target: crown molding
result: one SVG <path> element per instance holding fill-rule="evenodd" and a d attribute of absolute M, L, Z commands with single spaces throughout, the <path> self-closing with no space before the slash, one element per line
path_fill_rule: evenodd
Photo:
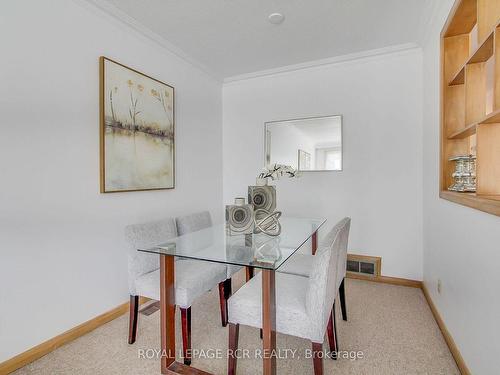
<path fill-rule="evenodd" d="M 378 56 L 419 49 L 421 47 L 416 43 L 407 43 L 398 45 L 390 46 L 377 49 L 368 50 L 324 59 L 315 60 L 302 63 L 264 70 L 228 77 L 224 79 L 224 84 L 260 77 L 268 76 L 295 71 L 328 65 L 332 65 L 351 61 L 364 59 Z"/>
<path fill-rule="evenodd" d="M 118 21 L 122 24 L 140 34 L 163 48 L 180 59 L 200 70 L 214 79 L 219 82 L 223 81 L 222 77 L 197 60 L 188 55 L 184 51 L 153 31 L 137 20 L 128 14 L 124 12 L 112 4 L 104 0 L 73 0 L 74 2 L 87 8 L 90 6 L 93 10 L 97 10 L 102 15 L 110 17 Z"/>
<path fill-rule="evenodd" d="M 144 37 L 160 46 L 173 55 L 203 72 L 215 80 L 222 83 L 229 83 L 254 78 L 305 69 L 327 65 L 335 64 L 388 54 L 411 50 L 420 48 L 419 44 L 415 43 L 408 43 L 369 50 L 343 55 L 275 68 L 247 73 L 239 75 L 223 78 L 205 65 L 190 56 L 181 49 L 150 29 L 140 22 L 125 12 L 124 12 L 106 0 L 72 0 L 77 4 L 96 11 L 101 15 L 115 20 L 126 27 L 133 30 Z M 435 4 L 431 2 L 433 17 L 438 8 Z M 425 29 L 429 22 L 425 22 L 420 30 Z"/>

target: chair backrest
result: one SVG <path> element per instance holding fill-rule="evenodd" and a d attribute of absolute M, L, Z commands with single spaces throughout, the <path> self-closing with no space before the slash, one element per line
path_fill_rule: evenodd
<path fill-rule="evenodd" d="M 337 289 L 338 289 L 342 281 L 346 275 L 347 263 L 348 240 L 349 236 L 351 220 L 348 216 L 340 221 L 344 227 L 344 230 L 342 231 L 341 238 L 339 255 L 337 271 Z"/>
<path fill-rule="evenodd" d="M 306 308 L 311 321 L 312 335 L 311 339 L 322 340 L 325 333 L 326 327 L 337 292 L 337 273 L 339 257 L 343 237 L 348 226 L 348 222 L 343 220 L 334 226 L 328 234 L 313 258 L 310 276 L 308 282 L 308 289 L 306 299 Z"/>
<path fill-rule="evenodd" d="M 340 243 L 339 258 L 337 264 L 337 279 L 336 284 L 338 289 L 340 285 L 346 274 L 347 263 L 347 259 L 348 241 L 350 229 L 351 220 L 349 217 L 345 217 L 337 223 L 322 241 L 320 245 L 321 248 L 328 248 L 329 244 L 331 244 L 334 239 L 333 237 L 338 229 L 345 227 L 343 231 L 341 236 Z"/>
<path fill-rule="evenodd" d="M 135 296 L 135 280 L 142 275 L 159 269 L 159 256 L 155 254 L 149 254 L 137 251 L 138 247 L 143 247 L 154 246 L 166 241 L 169 239 L 177 236 L 176 224 L 174 218 L 168 218 L 162 220 L 154 221 L 140 224 L 130 225 L 125 228 L 125 234 L 127 241 L 130 245 L 129 249 L 128 258 L 129 284 L 130 294 Z"/>
<path fill-rule="evenodd" d="M 349 226 L 351 220 L 349 217 L 345 217 L 335 224 L 335 225 L 320 242 L 319 246 L 323 248 L 326 247 L 330 246 L 332 244 L 338 230 L 349 222 Z"/>
<path fill-rule="evenodd" d="M 200 212 L 188 215 L 177 217 L 176 220 L 178 235 L 180 236 L 192 232 L 204 229 L 212 226 L 211 214 L 207 211 L 202 211 L 204 212 Z"/>

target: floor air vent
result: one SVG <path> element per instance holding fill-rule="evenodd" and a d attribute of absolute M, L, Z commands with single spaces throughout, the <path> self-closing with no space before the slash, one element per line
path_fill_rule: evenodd
<path fill-rule="evenodd" d="M 148 316 L 151 315 L 160 309 L 160 305 L 159 301 L 154 301 L 141 309 L 139 312 L 144 315 Z"/>
<path fill-rule="evenodd" d="M 353 274 L 360 275 L 364 275 L 372 277 L 380 276 L 381 266 L 381 257 L 375 257 L 360 255 L 348 254 L 347 265 L 347 269 L 348 273 Z"/>

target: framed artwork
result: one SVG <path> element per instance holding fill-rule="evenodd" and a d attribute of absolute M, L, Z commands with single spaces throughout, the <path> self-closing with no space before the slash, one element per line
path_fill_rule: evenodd
<path fill-rule="evenodd" d="M 102 193 L 164 189 L 172 189 L 175 185 L 175 143 L 174 88 L 169 85 L 105 57 L 100 56 L 100 189 Z"/>
<path fill-rule="evenodd" d="M 310 170 L 311 168 L 311 157 L 310 153 L 307 152 L 299 149 L 298 152 L 298 170 Z"/>

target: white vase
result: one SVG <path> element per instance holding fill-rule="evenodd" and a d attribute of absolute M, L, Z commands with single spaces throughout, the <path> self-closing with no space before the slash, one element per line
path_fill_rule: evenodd
<path fill-rule="evenodd" d="M 236 198 L 235 199 L 235 203 L 233 203 L 237 206 L 242 206 L 246 204 L 245 199 L 244 197 L 238 197 Z"/>
<path fill-rule="evenodd" d="M 268 179 L 266 178 L 256 178 L 256 186 L 267 186 L 268 184 Z"/>

